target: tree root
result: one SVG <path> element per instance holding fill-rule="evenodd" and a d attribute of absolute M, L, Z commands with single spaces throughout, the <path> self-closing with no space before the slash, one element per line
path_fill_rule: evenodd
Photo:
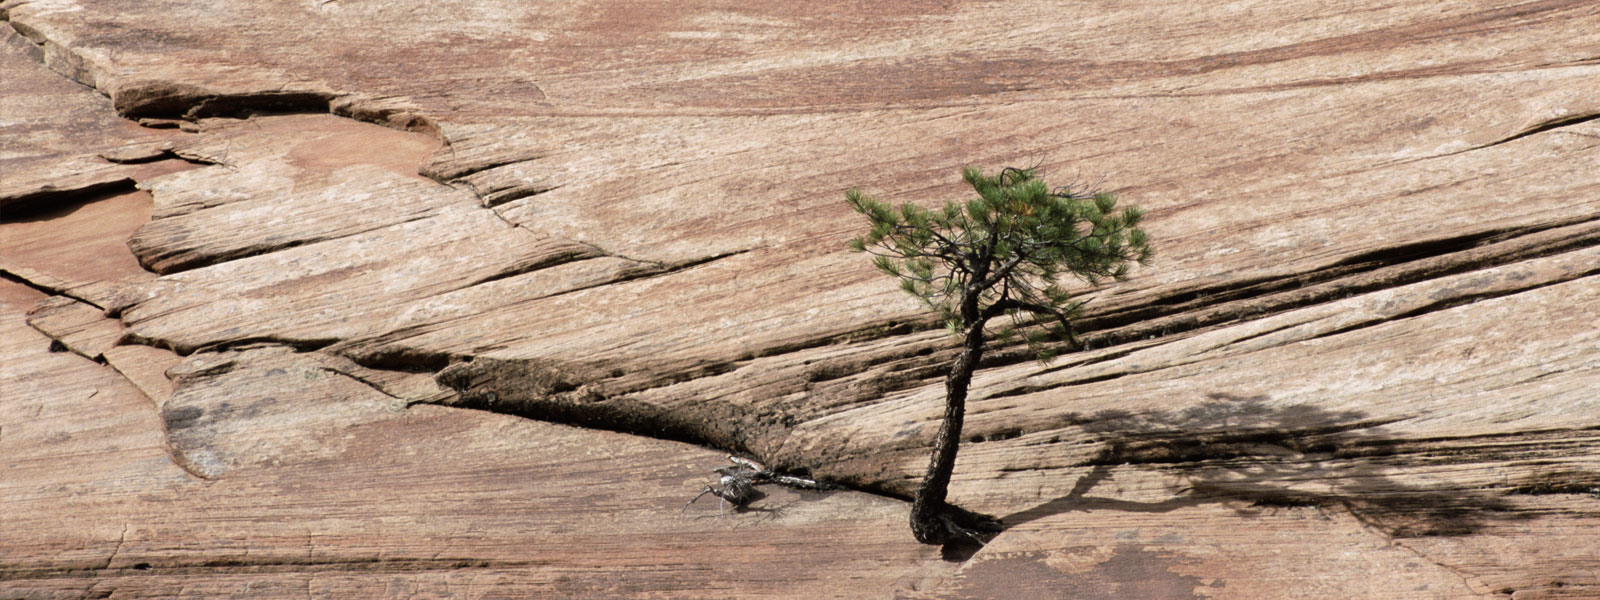
<path fill-rule="evenodd" d="M 912 529 L 919 542 L 940 545 L 984 545 L 1004 529 L 1002 522 L 993 517 L 948 504 L 944 504 L 920 521 L 915 510 L 912 516 Z"/>

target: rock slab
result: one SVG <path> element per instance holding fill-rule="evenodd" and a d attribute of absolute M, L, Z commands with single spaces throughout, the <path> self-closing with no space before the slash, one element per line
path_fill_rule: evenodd
<path fill-rule="evenodd" d="M 0 152 L 6 356 L 0 424 L 7 514 L 19 515 L 0 546 L 0 587 L 23 597 L 539 594 L 574 597 L 998 597 L 1279 598 L 1597 597 L 1600 513 L 1600 278 L 1600 119 L 1600 6 L 1579 0 L 1421 5 L 976 3 L 774 4 L 583 2 L 565 5 L 273 1 L 225 9 L 166 0 L 6 0 L 0 119 L 13 129 Z M 1147 209 L 1158 262 L 1095 294 L 1081 326 L 1091 349 L 1039 366 L 1020 348 L 998 347 L 978 373 L 953 500 L 1003 518 L 1009 529 L 975 554 L 941 554 L 904 536 L 904 503 L 926 460 L 953 340 L 843 243 L 862 226 L 840 200 L 850 186 L 899 202 L 961 199 L 958 167 L 1037 164 L 1052 178 L 1108 187 Z M 730 451 L 873 494 L 774 492 L 744 513 L 682 505 Z"/>

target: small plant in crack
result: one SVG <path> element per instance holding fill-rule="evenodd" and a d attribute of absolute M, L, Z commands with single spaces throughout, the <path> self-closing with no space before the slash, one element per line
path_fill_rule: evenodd
<path fill-rule="evenodd" d="M 741 509 L 766 495 L 756 488 L 761 485 L 775 484 L 798 489 L 819 490 L 830 489 L 828 485 L 807 478 L 777 473 L 758 462 L 730 455 L 728 458 L 731 465 L 713 469 L 719 476 L 717 482 L 709 485 L 697 495 L 685 504 L 685 509 L 708 493 L 721 499 L 720 507 L 725 508 L 728 503 Z"/>
<path fill-rule="evenodd" d="M 1057 280 L 1068 276 L 1095 285 L 1107 279 L 1125 279 L 1131 263 L 1146 263 L 1152 254 L 1145 231 L 1138 227 L 1145 213 L 1135 206 L 1117 210 L 1114 195 L 1069 186 L 1049 188 L 1034 168 L 1005 168 L 993 176 L 971 167 L 962 170 L 963 178 L 979 195 L 965 203 L 947 202 L 942 208 L 928 209 L 908 202 L 896 208 L 853 189 L 845 194 L 850 207 L 870 220 L 870 231 L 850 241 L 852 250 L 873 254 L 876 266 L 900 280 L 901 288 L 937 311 L 952 333 L 962 337 L 962 348 L 946 378 L 946 408 L 927 473 L 914 497 L 910 522 L 915 539 L 928 544 L 983 544 L 1002 528 L 998 520 L 948 504 L 948 491 L 963 427 L 965 401 L 971 380 L 988 342 L 988 323 L 1002 318 L 1010 323 L 996 332 L 1002 340 L 1020 333 L 1041 362 L 1050 360 L 1059 349 L 1079 350 L 1072 323 L 1084 304 L 1079 295 L 1060 286 Z"/>

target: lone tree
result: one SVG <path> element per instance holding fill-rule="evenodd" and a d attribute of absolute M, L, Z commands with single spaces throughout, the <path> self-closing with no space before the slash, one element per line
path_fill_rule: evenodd
<path fill-rule="evenodd" d="M 994 333 L 1005 339 L 1020 331 L 1040 360 L 1053 358 L 1052 337 L 1075 349 L 1080 348 L 1071 323 L 1083 304 L 1057 282 L 1065 274 L 1096 285 L 1107 279 L 1124 279 L 1132 262 L 1146 263 L 1151 255 L 1145 232 L 1138 227 L 1144 212 L 1135 206 L 1117 210 L 1114 196 L 1063 187 L 1050 189 L 1033 168 L 1006 168 L 991 177 L 970 166 L 961 174 L 980 196 L 963 204 L 952 202 L 932 211 L 909 203 L 894 208 L 853 189 L 845 194 L 850 207 L 870 219 L 871 230 L 850 242 L 853 250 L 873 254 L 876 266 L 901 280 L 901 288 L 936 309 L 952 332 L 963 339 L 962 349 L 946 377 L 947 404 L 928 470 L 914 498 L 910 525 L 917 540 L 924 543 L 981 542 L 1000 528 L 996 520 L 947 504 L 947 494 L 960 440 L 969 385 L 988 341 L 985 327 L 995 318 L 1006 317 L 1007 324 Z"/>

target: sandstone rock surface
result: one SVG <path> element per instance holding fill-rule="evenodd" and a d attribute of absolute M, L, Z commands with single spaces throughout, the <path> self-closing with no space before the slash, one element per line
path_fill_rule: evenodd
<path fill-rule="evenodd" d="M 1600 594 L 1600 104 L 1600 6 L 1579 0 L 1419 3 L 901 3 L 370 2 L 277 0 L 228 6 L 159 0 L 5 0 L 0 95 L 4 373 L 0 421 L 4 494 L 0 590 L 19 597 L 527 595 L 587 597 L 1587 598 Z M 840 199 L 854 185 L 896 202 L 962 198 L 957 169 L 1035 163 L 1056 179 L 1098 183 L 1147 208 L 1158 261 L 1094 296 L 1082 327 L 1091 348 L 1044 366 L 1003 347 L 978 372 L 952 500 L 1003 518 L 1009 529 L 972 556 L 919 547 L 902 528 L 940 413 L 942 372 L 955 341 L 843 243 L 862 226 Z M 682 505 L 730 451 L 853 488 L 820 493 L 776 490 L 745 513 Z"/>

